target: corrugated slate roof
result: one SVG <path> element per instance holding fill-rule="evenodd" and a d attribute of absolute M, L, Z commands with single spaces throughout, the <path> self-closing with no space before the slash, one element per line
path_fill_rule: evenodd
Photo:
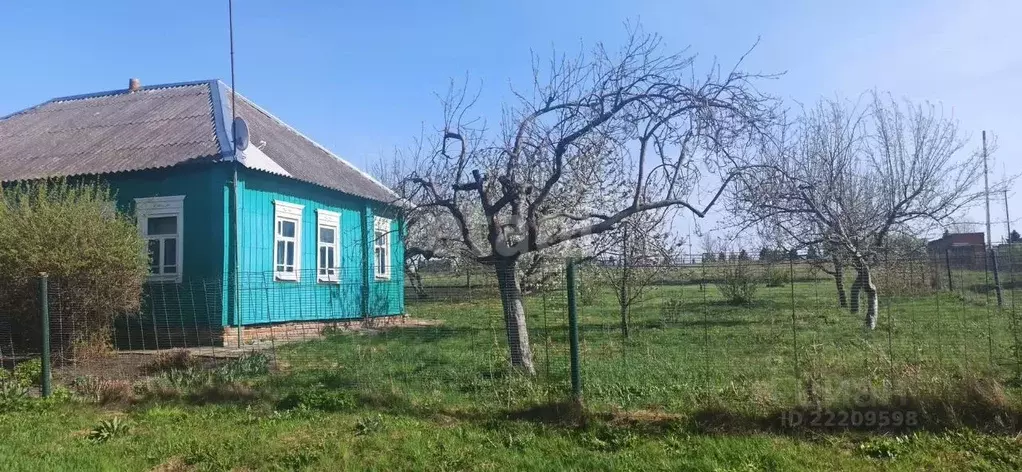
<path fill-rule="evenodd" d="M 168 167 L 196 161 L 228 161 L 234 158 L 233 146 L 229 143 L 231 116 L 228 88 L 220 81 L 208 81 L 150 86 L 134 92 L 123 90 L 56 99 L 0 119 L 0 181 L 26 180 L 49 177 L 100 174 Z M 341 159 L 238 94 L 236 98 L 239 116 L 248 122 L 253 147 L 265 141 L 261 150 L 293 178 L 369 199 L 390 203 L 396 199 L 395 194 L 370 176 Z"/>

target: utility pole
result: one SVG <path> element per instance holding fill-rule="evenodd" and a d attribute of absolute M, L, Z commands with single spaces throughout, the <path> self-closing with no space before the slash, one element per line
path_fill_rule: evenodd
<path fill-rule="evenodd" d="M 1008 191 L 1004 189 L 1004 200 L 1006 220 L 1006 240 L 1009 246 L 1009 252 L 1012 243 L 1011 232 L 1012 234 L 1010 215 L 1009 210 Z"/>
<path fill-rule="evenodd" d="M 990 200 L 988 158 L 986 140 L 986 133 L 985 129 L 982 133 L 982 151 L 984 166 L 985 205 L 986 215 L 986 234 L 988 247 L 991 247 L 993 242 L 992 240 L 991 219 Z"/>
<path fill-rule="evenodd" d="M 982 133 L 982 151 L 984 162 L 985 207 L 986 211 L 986 231 L 987 245 L 992 266 L 998 307 L 1003 306 L 1003 297 L 1002 290 L 999 278 L 999 273 L 997 263 L 996 252 L 993 245 L 990 206 L 989 172 L 988 167 L 988 158 L 985 129 Z"/>

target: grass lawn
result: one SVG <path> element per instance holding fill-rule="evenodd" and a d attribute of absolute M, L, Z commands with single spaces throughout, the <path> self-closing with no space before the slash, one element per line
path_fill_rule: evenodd
<path fill-rule="evenodd" d="M 408 312 L 416 318 L 439 320 L 439 324 L 357 333 L 332 333 L 321 339 L 277 347 L 273 374 L 242 370 L 212 378 L 194 370 L 168 371 L 135 386 L 111 385 L 85 396 L 100 400 L 60 399 L 0 403 L 0 470 L 709 470 L 896 470 L 945 469 L 1016 470 L 1022 467 L 1018 419 L 1019 394 L 1011 312 L 993 307 L 988 292 L 972 290 L 882 297 L 879 329 L 865 333 L 860 319 L 834 307 L 833 286 L 823 282 L 803 282 L 776 288 L 760 287 L 751 306 L 727 305 L 713 286 L 667 285 L 654 286 L 632 310 L 628 340 L 621 335 L 618 310 L 610 289 L 589 292 L 580 308 L 585 415 L 563 405 L 569 388 L 566 310 L 563 290 L 548 290 L 526 300 L 538 374 L 532 380 L 508 370 L 499 304 L 488 286 L 457 287 L 464 279 L 452 278 L 443 300 L 409 301 Z M 842 410 L 914 411 L 921 416 L 914 428 L 785 428 L 777 423 L 782 413 L 810 405 Z M 130 427 L 105 439 L 89 438 L 101 420 L 123 417 Z"/>
<path fill-rule="evenodd" d="M 918 433 L 893 437 L 861 437 L 850 434 L 795 437 L 764 434 L 706 435 L 680 429 L 651 431 L 614 423 L 591 424 L 585 429 L 571 429 L 523 420 L 460 418 L 439 413 L 430 416 L 378 413 L 369 407 L 359 407 L 349 412 L 299 411 L 276 413 L 260 407 L 151 405 L 120 412 L 89 406 L 59 405 L 0 416 L 0 469 L 10 471 L 164 470 L 564 470 L 909 470 L 932 469 L 1015 470 L 1021 466 L 1016 439 L 968 432 Z M 100 419 L 124 414 L 133 425 L 129 433 L 98 445 L 86 440 L 87 433 Z"/>

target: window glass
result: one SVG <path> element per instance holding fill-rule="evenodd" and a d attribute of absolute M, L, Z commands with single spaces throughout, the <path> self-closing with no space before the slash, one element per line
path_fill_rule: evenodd
<path fill-rule="evenodd" d="M 296 226 L 294 222 L 285 220 L 281 222 L 281 236 L 289 238 L 293 238 L 295 235 L 295 228 Z"/>
<path fill-rule="evenodd" d="M 320 237 L 320 242 L 324 243 L 333 244 L 335 240 L 335 232 L 333 228 L 327 227 L 320 227 L 319 231 Z"/>
<path fill-rule="evenodd" d="M 164 241 L 164 251 L 163 264 L 166 266 L 176 266 L 177 262 L 177 242 L 176 238 L 165 238 Z"/>
<path fill-rule="evenodd" d="M 139 197 L 135 199 L 135 210 L 139 232 L 146 241 L 146 250 L 149 261 L 149 280 L 164 282 L 181 282 L 183 259 L 182 229 L 184 196 Z M 109 210 L 115 209 L 111 205 Z"/>
<path fill-rule="evenodd" d="M 164 235 L 177 235 L 177 216 L 165 216 L 163 217 L 152 217 L 147 219 L 147 233 L 149 236 Z"/>

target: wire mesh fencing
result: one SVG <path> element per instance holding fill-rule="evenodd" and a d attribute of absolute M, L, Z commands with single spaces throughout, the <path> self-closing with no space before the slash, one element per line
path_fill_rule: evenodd
<path fill-rule="evenodd" d="M 20 370 L 37 377 L 42 350 L 42 317 L 48 317 L 53 384 L 90 396 L 190 398 L 244 384 L 267 388 L 288 407 L 297 402 L 330 403 L 333 396 L 345 397 L 339 403 L 384 402 L 392 406 L 438 402 L 498 406 L 523 398 L 548 400 L 554 389 L 519 375 L 508 363 L 508 340 L 502 313 L 499 281 L 491 268 L 429 270 L 412 278 L 396 274 L 386 279 L 354 271 L 323 274 L 316 270 L 291 274 L 245 273 L 235 277 L 184 279 L 177 283 L 147 283 L 139 287 L 137 302 L 120 305 L 121 311 L 107 311 L 108 305 L 96 304 L 97 294 L 103 295 L 101 281 L 35 277 L 9 284 L 0 293 L 0 356 L 8 373 Z M 530 317 L 565 307 L 563 290 L 555 297 L 554 284 L 564 284 L 559 277 L 541 276 L 521 285 L 523 306 Z M 545 379 L 550 371 L 549 350 L 537 352 L 540 374 Z M 552 335 L 530 324 L 526 331 L 534 343 Z M 46 303 L 41 303 L 40 287 L 47 285 Z M 528 285 L 542 279 L 543 287 Z"/>
<path fill-rule="evenodd" d="M 95 300 L 106 293 L 102 281 L 49 278 L 47 302 L 54 384 L 91 397 L 223 399 L 269 394 L 282 408 L 300 405 L 328 409 L 366 405 L 422 412 L 434 406 L 488 410 L 562 401 L 571 392 L 568 291 L 563 260 L 541 267 L 499 272 L 494 266 L 433 264 L 383 280 L 361 272 L 276 274 L 257 273 L 141 285 L 136 303 L 118 304 L 119 312 Z M 579 265 L 574 290 L 579 320 L 581 372 L 585 402 L 593 407 L 669 411 L 722 408 L 735 411 L 840 402 L 864 395 L 887 398 L 903 391 L 952 386 L 956 380 L 972 376 L 1006 383 L 1022 375 L 1018 314 L 1015 305 L 1020 258 L 999 250 L 997 277 L 987 253 L 971 249 L 871 260 L 867 280 L 852 262 L 836 267 L 831 260 L 784 257 L 754 260 L 743 254 L 648 264 L 594 261 Z M 8 377 L 19 369 L 32 376 L 42 350 L 40 278 L 0 282 L 0 359 Z"/>
<path fill-rule="evenodd" d="M 733 255 L 684 264 L 625 266 L 611 262 L 595 262 L 583 269 L 579 288 L 586 401 L 630 408 L 685 410 L 695 405 L 739 411 L 783 408 L 788 405 L 852 405 L 858 402 L 887 402 L 922 392 L 943 395 L 968 378 L 1010 384 L 1022 374 L 1019 352 L 1019 333 L 1014 264 L 1002 263 L 996 282 L 989 259 L 984 252 L 971 250 L 905 257 L 882 257 L 868 263 L 868 270 L 847 262 L 836 269 L 831 260 L 796 258 L 754 261 L 743 255 Z"/>

